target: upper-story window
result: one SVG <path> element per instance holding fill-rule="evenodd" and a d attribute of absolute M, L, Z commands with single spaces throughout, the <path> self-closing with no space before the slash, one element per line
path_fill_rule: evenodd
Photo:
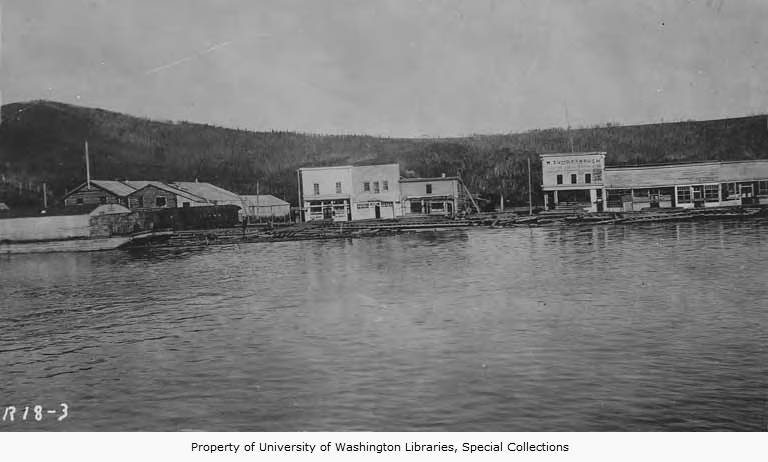
<path fill-rule="evenodd" d="M 342 183 L 340 182 L 336 182 L 336 192 L 337 194 L 341 194 L 342 192 Z"/>
<path fill-rule="evenodd" d="M 363 191 L 366 192 L 370 192 L 370 182 L 364 182 L 363 185 Z"/>
<path fill-rule="evenodd" d="M 373 182 L 373 192 L 375 193 L 379 193 L 380 191 L 380 186 L 378 181 L 374 181 L 376 182 Z"/>
<path fill-rule="evenodd" d="M 559 184 L 563 184 L 563 176 L 562 174 L 558 174 L 556 178 L 556 182 L 559 186 Z"/>
<path fill-rule="evenodd" d="M 585 182 L 586 184 L 590 184 L 591 182 L 591 174 L 587 173 L 586 175 L 585 173 Z"/>
<path fill-rule="evenodd" d="M 426 194 L 432 194 L 432 185 L 430 184 L 426 184 Z"/>
<path fill-rule="evenodd" d="M 314 193 L 314 195 L 319 195 L 320 193 L 319 183 L 314 183 L 313 187 Z"/>
<path fill-rule="evenodd" d="M 571 174 L 571 184 L 577 184 L 577 174 Z"/>
<path fill-rule="evenodd" d="M 155 203 L 156 207 L 166 207 L 167 203 L 166 197 L 159 196 L 155 198 Z"/>
<path fill-rule="evenodd" d="M 386 180 L 385 179 L 382 183 L 382 187 L 383 191 L 387 191 L 389 190 L 388 185 L 388 181 Z"/>

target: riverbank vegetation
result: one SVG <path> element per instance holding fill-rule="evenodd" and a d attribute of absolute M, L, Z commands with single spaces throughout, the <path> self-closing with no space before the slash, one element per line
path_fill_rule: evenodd
<path fill-rule="evenodd" d="M 242 194 L 255 194 L 257 179 L 261 194 L 272 194 L 293 203 L 297 202 L 296 169 L 305 166 L 399 162 L 404 176 L 460 175 L 469 188 L 496 203 L 502 193 L 509 205 L 528 203 L 528 160 L 531 164 L 534 202 L 540 201 L 541 173 L 537 153 L 598 150 L 606 151 L 609 165 L 712 160 L 742 160 L 768 157 L 768 117 L 755 116 L 709 121 L 692 121 L 630 126 L 608 125 L 570 130 L 555 128 L 516 133 L 448 138 L 401 139 L 356 135 L 314 135 L 283 131 L 255 132 L 194 123 L 151 120 L 103 110 L 47 101 L 3 105 L 0 129 L 0 200 L 12 207 L 39 207 L 42 202 L 42 183 L 46 182 L 50 204 L 82 182 L 84 177 L 83 141 L 89 139 L 92 177 L 106 179 L 148 179 L 164 181 L 208 181 Z"/>

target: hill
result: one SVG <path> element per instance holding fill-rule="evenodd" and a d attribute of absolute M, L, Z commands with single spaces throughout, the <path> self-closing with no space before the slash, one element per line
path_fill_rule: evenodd
<path fill-rule="evenodd" d="M 257 179 L 261 192 L 276 195 L 296 204 L 296 169 L 303 166 L 400 162 L 403 173 L 430 176 L 460 174 L 471 189 L 496 199 L 502 190 L 509 203 L 525 203 L 527 199 L 527 160 L 531 158 L 535 200 L 539 200 L 540 167 L 537 154 L 543 152 L 566 152 L 570 150 L 569 133 L 560 127 L 516 134 L 482 135 L 461 138 L 409 139 L 382 138 L 362 135 L 313 135 L 288 132 L 252 132 L 191 123 L 150 120 L 108 111 L 47 101 L 3 105 L 0 129 L 0 201 L 15 207 L 39 207 L 43 180 L 48 183 L 49 201 L 58 199 L 84 180 L 83 143 L 89 141 L 93 177 L 104 179 L 154 179 L 164 181 L 208 181 L 240 193 L 255 193 Z M 768 121 L 764 115 L 708 121 L 694 121 L 628 126 L 612 125 L 571 130 L 574 150 L 605 150 L 609 164 L 768 158 Z"/>

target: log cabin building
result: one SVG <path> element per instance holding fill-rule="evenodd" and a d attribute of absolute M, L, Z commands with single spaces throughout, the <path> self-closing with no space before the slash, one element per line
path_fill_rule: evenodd
<path fill-rule="evenodd" d="M 135 191 L 135 188 L 121 181 L 103 180 L 92 180 L 83 183 L 65 195 L 63 199 L 65 207 L 92 205 L 115 204 L 126 206 L 128 205 L 128 196 Z"/>
<path fill-rule="evenodd" d="M 236 194 L 211 184 L 194 182 L 165 183 L 160 181 L 102 180 L 92 180 L 82 184 L 64 196 L 63 200 L 65 207 L 91 205 L 118 204 L 134 210 L 151 210 L 171 208 L 180 208 L 219 205 L 235 205 L 242 208 L 242 199 Z"/>
<path fill-rule="evenodd" d="M 133 210 L 155 209 L 185 207 L 201 206 L 212 205 L 207 201 L 200 197 L 190 193 L 157 181 L 126 181 L 126 183 L 137 189 L 127 197 L 128 201 L 128 207 Z"/>

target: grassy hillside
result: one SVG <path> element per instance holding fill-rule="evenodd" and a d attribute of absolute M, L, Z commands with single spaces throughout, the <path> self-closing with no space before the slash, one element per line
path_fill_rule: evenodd
<path fill-rule="evenodd" d="M 527 199 L 527 158 L 532 160 L 535 199 L 539 199 L 540 167 L 536 153 L 570 151 L 568 132 L 562 129 L 537 130 L 525 133 L 441 139 L 398 139 L 357 136 L 310 135 L 286 132 L 251 132 L 198 124 L 155 121 L 102 110 L 44 101 L 3 105 L 0 129 L 0 200 L 14 207 L 37 207 L 41 201 L 41 185 L 44 180 L 49 184 L 49 201 L 55 200 L 84 180 L 83 141 L 89 139 L 93 178 L 116 179 L 198 180 L 211 182 L 240 193 L 255 193 L 257 179 L 262 193 L 270 193 L 295 203 L 297 194 L 295 171 L 298 167 L 350 163 L 356 164 L 398 161 L 404 174 L 427 176 L 459 173 L 473 190 L 495 198 L 502 192 L 510 203 L 524 203 Z M 712 121 L 584 128 L 571 131 L 575 150 L 606 150 L 609 164 L 704 160 L 726 160 L 768 158 L 768 121 L 764 115 Z"/>

